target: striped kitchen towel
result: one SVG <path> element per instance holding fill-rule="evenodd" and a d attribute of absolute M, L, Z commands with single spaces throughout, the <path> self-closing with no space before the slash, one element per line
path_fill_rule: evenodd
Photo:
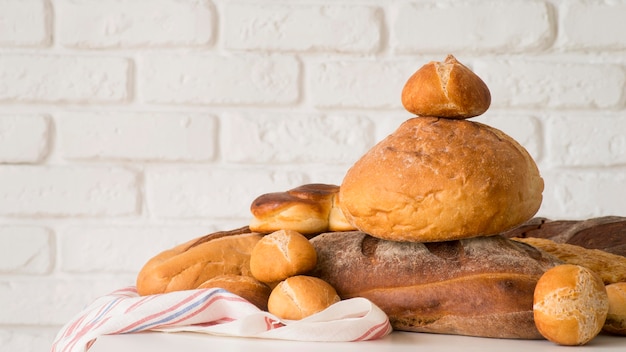
<path fill-rule="evenodd" d="M 358 341 L 382 338 L 392 331 L 387 315 L 378 307 L 365 298 L 356 298 L 340 301 L 323 311 L 298 321 L 286 321 L 260 309 L 242 298 L 222 289 L 214 288 L 174 292 L 140 297 L 134 287 L 128 287 L 99 298 L 68 322 L 58 333 L 52 346 L 52 352 L 85 352 L 101 335 L 121 334 L 152 330 L 168 332 L 186 331 L 226 336 L 245 337 L 307 341 Z"/>

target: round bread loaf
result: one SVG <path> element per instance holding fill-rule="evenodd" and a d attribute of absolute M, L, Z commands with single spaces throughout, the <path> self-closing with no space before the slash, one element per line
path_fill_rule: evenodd
<path fill-rule="evenodd" d="M 537 283 L 534 294 L 533 309 L 535 323 L 540 333 L 547 339 L 561 345 L 583 345 L 592 340 L 603 328 L 609 308 L 609 303 L 606 289 L 601 278 L 591 270 L 581 266 L 569 264 L 563 264 L 546 271 Z"/>
<path fill-rule="evenodd" d="M 497 234 L 515 227 L 530 219 L 537 211 L 541 204 L 544 184 L 534 160 L 520 144 L 499 130 L 477 122 L 426 117 L 416 117 L 406 121 L 394 132 L 371 149 L 349 169 L 340 188 L 341 208 L 348 221 L 360 230 L 383 239 L 421 242 L 450 240 Z"/>
<path fill-rule="evenodd" d="M 270 287 L 250 276 L 240 275 L 219 275 L 206 281 L 199 286 L 198 289 L 211 288 L 222 288 L 245 299 L 256 306 L 260 309 L 266 311 L 267 309 L 267 304 L 271 291 Z"/>
<path fill-rule="evenodd" d="M 269 283 L 275 283 L 283 280 L 289 277 L 305 273 L 313 269 L 317 262 L 317 255 L 314 247 L 304 235 L 292 230 L 279 230 L 265 236 L 259 240 L 252 250 L 250 257 L 250 270 L 253 277 L 262 282 Z"/>
<path fill-rule="evenodd" d="M 335 303 L 341 301 L 335 290 L 330 284 L 316 277 L 304 276 L 293 276 L 279 283 L 271 292 L 268 303 L 268 311 L 273 314 L 282 319 L 295 320 L 299 320 L 323 310 Z"/>
<path fill-rule="evenodd" d="M 626 335 L 626 282 L 621 282 L 608 285 L 606 287 L 609 303 L 609 307 L 607 316 L 603 330 L 613 334 Z"/>
<path fill-rule="evenodd" d="M 433 116 L 458 119 L 465 119 L 483 114 L 489 107 L 491 102 L 491 96 L 487 85 L 471 70 L 456 60 L 454 56 L 448 55 L 444 62 L 431 62 L 423 66 L 410 77 L 403 89 L 401 99 L 406 110 L 420 116 Z"/>

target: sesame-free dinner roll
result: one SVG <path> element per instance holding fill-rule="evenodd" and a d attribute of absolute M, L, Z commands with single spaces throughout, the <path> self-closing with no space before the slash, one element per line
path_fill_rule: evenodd
<path fill-rule="evenodd" d="M 268 311 L 282 319 L 297 320 L 301 319 L 321 311 L 333 304 L 340 301 L 340 298 L 333 287 L 323 280 L 315 277 L 305 276 L 293 276 L 281 282 L 273 289 L 268 302 Z"/>
<path fill-rule="evenodd" d="M 609 302 L 606 289 L 601 278 L 591 270 L 581 266 L 569 264 L 563 264 L 555 267 L 545 272 L 538 281 L 535 288 L 533 308 L 535 323 L 540 333 L 547 339 L 561 345 L 583 345 L 592 340 L 603 328 L 609 308 Z"/>
<path fill-rule="evenodd" d="M 299 274 L 303 274 L 314 268 L 317 262 L 317 255 L 313 246 L 305 236 L 293 230 L 279 230 L 263 237 L 255 246 L 252 250 L 250 257 L 250 268 L 252 276 L 261 282 L 270 283 L 274 283 Z"/>

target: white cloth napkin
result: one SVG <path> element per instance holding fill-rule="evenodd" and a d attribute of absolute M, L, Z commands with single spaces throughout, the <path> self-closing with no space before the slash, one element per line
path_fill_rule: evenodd
<path fill-rule="evenodd" d="M 308 341 L 361 341 L 382 338 L 392 331 L 387 315 L 377 306 L 365 298 L 356 298 L 340 301 L 323 311 L 298 321 L 282 320 L 271 314 L 263 311 L 242 298 L 222 289 L 201 289 L 146 296 L 139 296 L 135 287 L 128 287 L 99 298 L 68 322 L 58 333 L 52 346 L 51 352 L 85 352 L 99 336 L 130 333 L 151 330 L 170 332 L 194 332 L 226 336 Z"/>

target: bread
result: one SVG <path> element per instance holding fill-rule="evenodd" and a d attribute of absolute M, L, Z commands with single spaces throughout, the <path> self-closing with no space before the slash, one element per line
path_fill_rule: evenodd
<path fill-rule="evenodd" d="M 262 310 L 267 311 L 267 304 L 271 291 L 270 287 L 250 276 L 238 275 L 219 275 L 206 281 L 197 287 L 198 289 L 211 288 L 222 288 L 245 299 Z"/>
<path fill-rule="evenodd" d="M 624 257 L 606 252 L 602 250 L 592 249 L 588 249 L 575 245 L 564 243 L 557 243 L 551 240 L 543 238 L 532 238 L 513 238 L 515 240 L 526 243 L 549 253 L 566 263 L 583 266 L 590 269 L 599 275 L 605 284 L 609 284 L 619 282 L 626 281 L 626 257 Z"/>
<path fill-rule="evenodd" d="M 288 277 L 306 273 L 314 268 L 317 262 L 317 257 L 316 252 L 312 245 L 306 237 L 296 231 L 290 230 L 279 230 L 263 237 L 255 246 L 251 252 L 250 263 L 251 275 L 261 282 L 270 283 L 275 283 L 284 280 Z"/>
<path fill-rule="evenodd" d="M 564 243 L 576 245 L 589 249 L 597 249 L 624 257 L 626 257 L 626 217 L 616 216 L 603 216 L 581 220 L 552 220 L 540 217 L 531 219 L 518 227 L 503 234 L 504 236 L 509 237 L 525 238 L 529 237 L 536 238 L 546 238 L 558 243 Z"/>
<path fill-rule="evenodd" d="M 570 264 L 564 264 L 548 270 L 538 281 L 535 289 L 533 306 L 535 323 L 541 334 L 547 339 L 561 345 L 583 345 L 592 340 L 601 331 L 606 319 L 609 305 L 606 289 L 600 277 L 592 271 L 584 267 Z"/>
<path fill-rule="evenodd" d="M 491 101 L 490 91 L 485 83 L 474 73 L 468 68 L 456 60 L 454 56 L 448 55 L 443 63 L 433 61 L 423 66 L 410 77 L 402 90 L 401 101 L 407 111 L 420 116 L 429 116 L 459 119 L 465 119 L 483 114 L 489 108 Z"/>
<path fill-rule="evenodd" d="M 606 287 L 609 303 L 609 307 L 607 316 L 603 330 L 610 333 L 620 335 L 626 335 L 626 282 L 621 282 L 608 285 Z"/>
<path fill-rule="evenodd" d="M 341 298 L 365 297 L 381 308 L 387 314 L 394 329 L 398 330 L 489 337 L 531 339 L 542 338 L 534 325 L 532 308 L 534 287 L 538 279 L 545 271 L 561 262 L 531 246 L 498 236 L 482 237 L 452 241 L 428 243 L 387 241 L 356 231 L 321 234 L 310 240 L 318 254 L 318 264 L 310 275 L 319 277 L 333 286 Z"/>
<path fill-rule="evenodd" d="M 360 230 L 379 238 L 400 241 L 442 241 L 497 234 L 516 227 L 533 217 L 541 205 L 544 184 L 534 160 L 522 146 L 501 131 L 483 124 L 466 120 L 453 120 L 428 117 L 418 117 L 407 120 L 392 134 L 372 148 L 348 170 L 340 187 L 341 208 L 348 221 Z"/>
<path fill-rule="evenodd" d="M 293 230 L 305 235 L 312 235 L 327 231 L 343 231 L 348 224 L 348 229 L 355 229 L 350 227 L 342 213 L 332 207 L 338 202 L 334 199 L 339 190 L 339 186 L 326 184 L 306 184 L 284 192 L 267 193 L 256 198 L 251 205 L 250 209 L 253 216 L 249 225 L 250 229 L 257 232 L 268 233 L 280 230 Z"/>
<path fill-rule="evenodd" d="M 261 238 L 261 234 L 250 232 L 248 226 L 240 229 L 213 233 L 187 242 L 162 252 L 149 259 L 137 275 L 136 284 L 139 295 L 147 295 L 182 290 L 195 289 L 210 278 L 226 274 L 250 276 L 249 260 L 252 249 Z"/>
<path fill-rule="evenodd" d="M 282 319 L 295 320 L 299 320 L 321 311 L 340 300 L 334 288 L 329 284 L 318 278 L 306 276 L 293 276 L 281 282 L 273 289 L 268 302 L 268 311 L 273 314 Z"/>

